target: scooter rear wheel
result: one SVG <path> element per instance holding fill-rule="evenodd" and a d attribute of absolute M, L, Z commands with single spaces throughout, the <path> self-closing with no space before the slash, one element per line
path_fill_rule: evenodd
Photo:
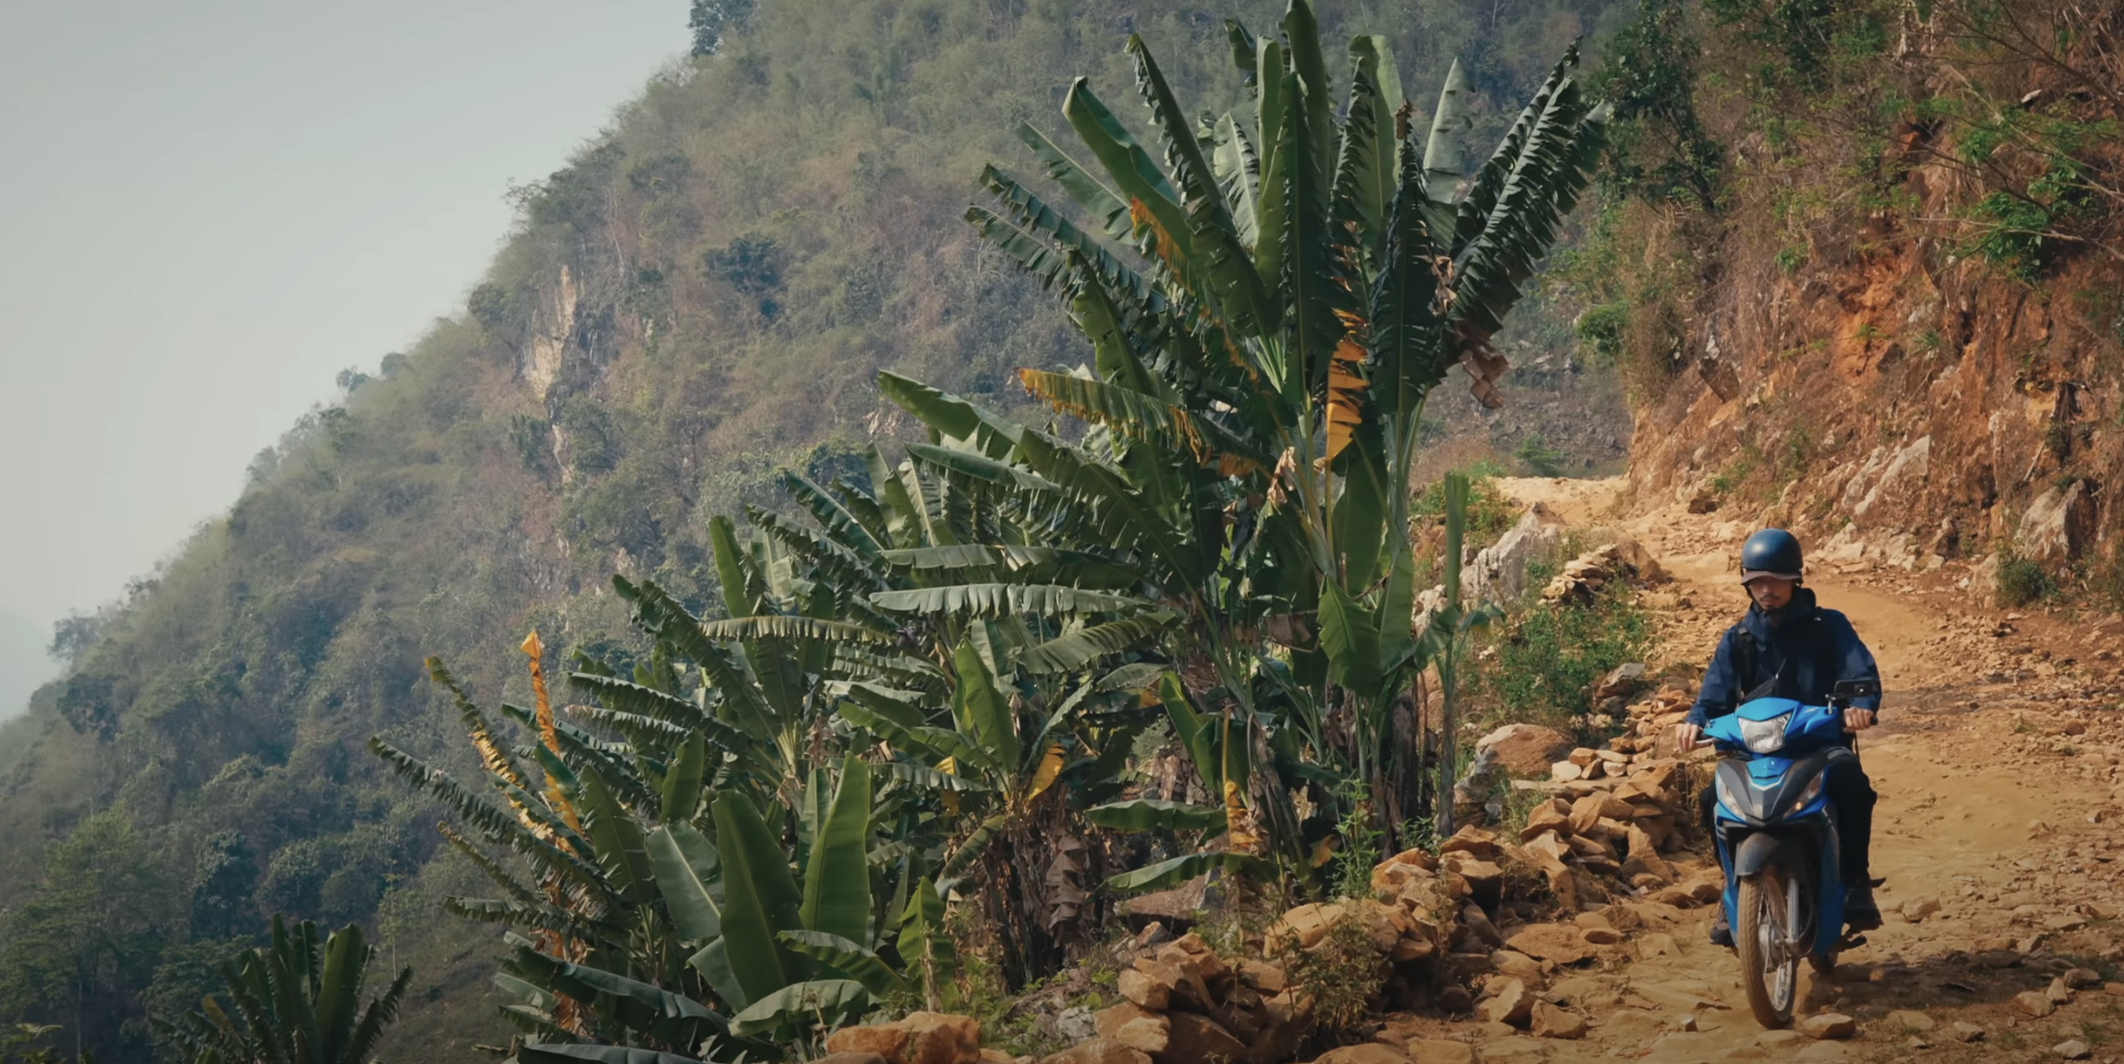
<path fill-rule="evenodd" d="M 1738 910 L 1733 927 L 1737 957 L 1741 968 L 1741 981 L 1755 1019 L 1766 1029 L 1785 1028 L 1791 1023 L 1798 979 L 1798 956 L 1788 946 L 1794 914 L 1787 912 L 1786 883 L 1775 868 L 1742 878 L 1738 884 Z"/>

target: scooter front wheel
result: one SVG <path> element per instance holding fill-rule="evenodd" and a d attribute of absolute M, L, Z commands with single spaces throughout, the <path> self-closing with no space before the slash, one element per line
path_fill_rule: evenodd
<path fill-rule="evenodd" d="M 1791 1023 L 1798 976 L 1798 953 L 1790 947 L 1793 913 L 1788 911 L 1786 884 L 1776 868 L 1741 878 L 1738 884 L 1737 911 L 1733 930 L 1742 983 L 1752 1011 L 1759 1024 L 1768 1029 L 1785 1028 Z"/>

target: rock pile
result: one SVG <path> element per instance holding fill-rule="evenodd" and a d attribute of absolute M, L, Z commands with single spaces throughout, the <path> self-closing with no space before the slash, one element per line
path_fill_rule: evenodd
<path fill-rule="evenodd" d="M 1650 553 L 1636 541 L 1625 538 L 1587 551 L 1564 565 L 1562 571 L 1543 588 L 1542 597 L 1551 602 L 1592 599 L 1611 581 L 1622 579 L 1646 585 L 1664 582 L 1668 577 Z"/>
<path fill-rule="evenodd" d="M 1599 880 L 1619 880 L 1626 894 L 1681 907 L 1709 901 L 1718 893 L 1692 881 L 1661 855 L 1681 850 L 1681 826 L 1693 815 L 1687 768 L 1682 761 L 1620 750 L 1579 748 L 1551 766 L 1550 781 L 1517 781 L 1514 786 L 1550 796 L 1533 808 L 1520 832 L 1520 842 L 1563 905 L 1573 909 L 1606 893 Z M 1610 745 L 1636 744 L 1626 737 Z"/>
<path fill-rule="evenodd" d="M 1092 1014 L 1096 1036 L 1044 1060 L 1044 1064 L 1275 1064 L 1290 1059 L 1311 1027 L 1310 1008 L 1287 983 L 1283 970 L 1273 963 L 1254 960 L 1226 961 L 1196 933 L 1163 943 L 1162 927 L 1155 925 L 1137 938 L 1131 963 L 1118 974 L 1117 989 L 1125 1001 Z M 1316 944 L 1325 934 L 1326 922 L 1297 936 L 1301 944 L 1309 933 Z"/>
<path fill-rule="evenodd" d="M 1643 700 L 1629 705 L 1624 711 L 1625 733 L 1609 742 L 1608 750 L 1629 754 L 1649 754 L 1659 751 L 1672 751 L 1669 739 L 1675 725 L 1683 722 L 1695 697 L 1693 692 L 1670 679 Z M 1600 778 L 1596 774 L 1585 778 Z"/>

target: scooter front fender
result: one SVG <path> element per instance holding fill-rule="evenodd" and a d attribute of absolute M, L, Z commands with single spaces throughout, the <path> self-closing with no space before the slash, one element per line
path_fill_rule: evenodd
<path fill-rule="evenodd" d="M 1768 866 L 1775 864 L 1791 867 L 1799 851 L 1793 840 L 1779 832 L 1754 832 L 1744 838 L 1733 858 L 1733 876 L 1737 878 L 1755 875 Z"/>

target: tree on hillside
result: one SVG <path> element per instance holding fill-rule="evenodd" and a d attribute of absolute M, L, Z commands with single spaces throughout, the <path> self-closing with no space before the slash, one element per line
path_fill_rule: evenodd
<path fill-rule="evenodd" d="M 0 1021 L 61 1021 L 76 1053 L 87 1051 L 111 1060 L 143 1044 L 138 1027 L 138 995 L 150 984 L 173 921 L 169 878 L 124 809 L 113 807 L 89 817 L 46 851 L 44 874 L 34 893 L 0 917 Z"/>
<path fill-rule="evenodd" d="M 689 13 L 688 26 L 692 33 L 692 55 L 697 57 L 714 55 L 719 51 L 727 34 L 742 33 L 754 7 L 754 0 L 693 0 Z"/>

